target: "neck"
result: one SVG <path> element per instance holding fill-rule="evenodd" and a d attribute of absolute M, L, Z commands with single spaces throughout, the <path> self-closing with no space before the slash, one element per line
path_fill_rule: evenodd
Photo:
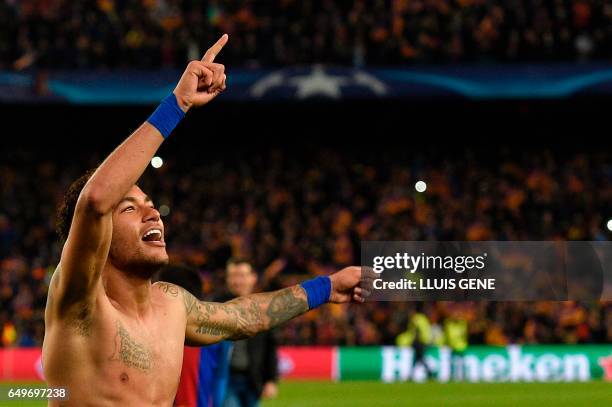
<path fill-rule="evenodd" d="M 151 279 L 132 274 L 119 269 L 108 263 L 107 263 L 102 274 L 102 279 L 105 291 L 112 304 L 128 315 L 141 318 L 147 315 L 151 309 Z"/>

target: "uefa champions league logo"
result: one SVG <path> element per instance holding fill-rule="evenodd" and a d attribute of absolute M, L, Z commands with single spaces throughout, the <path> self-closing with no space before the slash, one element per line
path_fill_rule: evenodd
<path fill-rule="evenodd" d="M 341 99 L 346 92 L 368 95 L 385 96 L 388 92 L 388 86 L 373 75 L 357 69 L 352 71 L 342 70 L 342 73 L 329 73 L 322 65 L 316 65 L 307 70 L 284 69 L 273 72 L 256 81 L 249 89 L 249 93 L 252 97 L 259 98 L 278 88 L 289 88 L 294 89 L 294 97 L 298 99 L 305 99 L 313 97 L 320 97 L 332 99 Z"/>

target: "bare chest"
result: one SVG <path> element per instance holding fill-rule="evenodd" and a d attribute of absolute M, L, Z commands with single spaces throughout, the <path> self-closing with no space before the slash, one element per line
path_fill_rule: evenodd
<path fill-rule="evenodd" d="M 157 388 L 166 392 L 177 387 L 181 370 L 184 344 L 184 325 L 175 319 L 160 315 L 146 322 L 132 320 L 120 317 L 110 318 L 105 322 L 105 327 L 100 333 L 100 344 L 105 348 L 104 352 L 99 352 L 96 365 L 103 367 L 108 380 L 122 386 L 131 387 L 152 395 Z"/>
<path fill-rule="evenodd" d="M 95 314 L 88 334 L 84 335 L 69 327 L 55 325 L 46 339 L 45 371 L 51 381 L 57 385 L 68 387 L 76 399 L 88 399 L 107 400 L 125 403 L 138 400 L 153 405 L 165 405 L 173 399 L 177 389 L 181 371 L 184 345 L 185 325 L 184 317 L 179 313 L 174 314 L 171 310 L 159 309 L 151 317 L 144 320 L 136 320 L 125 316 L 109 304 L 100 306 Z M 88 383 L 87 387 L 82 387 L 82 383 Z"/>

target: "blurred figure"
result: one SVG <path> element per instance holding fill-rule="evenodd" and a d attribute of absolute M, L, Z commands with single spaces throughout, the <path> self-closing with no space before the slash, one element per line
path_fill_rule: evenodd
<path fill-rule="evenodd" d="M 588 60 L 609 57 L 611 39 L 607 29 L 612 19 L 608 1 L 552 1 L 548 2 L 419 0 L 365 2 L 361 1 L 307 2 L 307 8 L 299 1 L 267 2 L 75 1 L 13 1 L 0 2 L 0 39 L 7 44 L 0 44 L 0 65 L 13 65 L 15 70 L 35 66 L 58 68 L 153 68 L 179 66 L 202 42 L 202 34 L 190 29 L 189 21 L 209 21 L 216 30 L 226 25 L 239 33 L 245 44 L 231 49 L 230 59 L 248 66 L 270 66 L 320 63 L 362 66 L 391 64 L 508 61 Z M 83 3 L 90 4 L 83 18 L 73 19 L 74 15 L 83 15 Z M 44 16 L 44 29 L 40 27 L 40 16 Z M 133 23 L 134 15 L 138 15 L 138 24 Z M 188 2 L 188 8 L 177 5 Z M 173 41 L 177 34 L 181 41 Z"/>
<path fill-rule="evenodd" d="M 428 380 L 432 378 L 433 374 L 425 359 L 425 355 L 427 348 L 432 342 L 432 330 L 430 322 L 428 318 L 424 313 L 424 304 L 421 302 L 417 302 L 415 311 L 410 318 L 407 330 L 398 336 L 396 340 L 396 345 L 406 347 L 411 346 L 413 350 L 413 363 L 411 371 L 411 379 L 416 380 L 415 373 L 417 364 L 420 364 L 425 369 Z"/>
<path fill-rule="evenodd" d="M 17 333 L 14 323 L 7 321 L 3 324 L 2 329 L 1 342 L 4 347 L 9 347 L 15 343 L 17 339 Z"/>
<path fill-rule="evenodd" d="M 175 406 L 196 407 L 218 407 L 222 405 L 224 399 L 227 386 L 229 355 L 231 351 L 231 342 L 225 341 L 203 347 L 195 347 L 185 346 L 180 381 L 175 400 Z M 201 279 L 197 271 L 189 267 L 177 265 L 168 265 L 161 270 L 156 280 L 168 282 L 181 286 L 201 301 L 203 296 Z"/>
<path fill-rule="evenodd" d="M 463 361 L 464 353 L 468 345 L 468 330 L 467 321 L 462 316 L 461 311 L 457 310 L 451 310 L 448 316 L 444 322 L 444 328 L 445 344 L 450 348 L 452 353 L 451 374 L 451 378 L 458 381 L 462 380 L 464 376 Z"/>
<path fill-rule="evenodd" d="M 278 395 L 277 382 L 278 378 L 277 357 L 277 345 L 272 331 L 267 331 L 250 338 L 234 342 L 229 365 L 229 382 L 224 407 L 248 407 L 259 406 L 259 398 L 274 398 Z M 250 263 L 243 259 L 234 258 L 228 261 L 226 269 L 226 281 L 228 290 L 232 297 L 248 295 L 254 292 L 257 281 L 257 274 Z"/>

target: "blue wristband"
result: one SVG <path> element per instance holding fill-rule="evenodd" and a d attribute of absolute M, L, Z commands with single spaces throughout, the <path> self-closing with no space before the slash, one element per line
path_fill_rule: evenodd
<path fill-rule="evenodd" d="M 329 301 L 330 296 L 331 292 L 331 279 L 327 276 L 321 276 L 316 278 L 302 282 L 300 285 L 305 290 L 307 297 L 309 309 L 315 308 Z"/>
<path fill-rule="evenodd" d="M 185 113 L 179 106 L 175 95 L 172 93 L 163 100 L 147 121 L 152 125 L 158 129 L 165 139 L 168 137 L 181 120 L 185 117 Z"/>

